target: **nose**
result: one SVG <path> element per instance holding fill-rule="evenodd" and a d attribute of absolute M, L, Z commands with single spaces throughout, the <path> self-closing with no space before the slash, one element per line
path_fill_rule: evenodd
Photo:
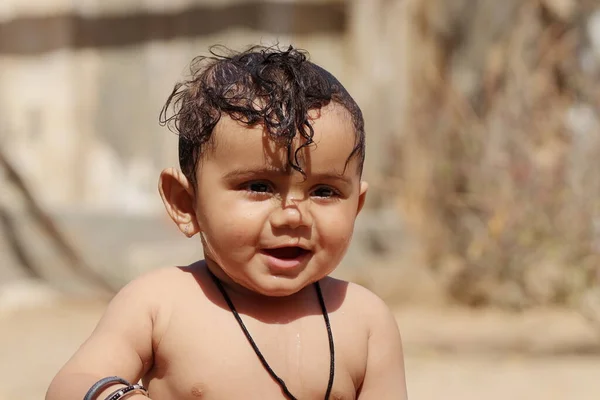
<path fill-rule="evenodd" d="M 308 227 L 312 226 L 313 220 L 309 208 L 309 199 L 295 199 L 291 197 L 282 201 L 280 206 L 276 207 L 271 214 L 270 223 L 275 228 L 286 228 L 296 229 L 300 227 Z"/>

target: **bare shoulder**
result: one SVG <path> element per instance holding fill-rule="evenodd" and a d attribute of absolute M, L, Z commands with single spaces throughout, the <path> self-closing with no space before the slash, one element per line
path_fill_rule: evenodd
<path fill-rule="evenodd" d="M 170 267 L 162 268 L 150 271 L 143 274 L 134 279 L 121 288 L 118 293 L 114 296 L 107 309 L 106 314 L 118 313 L 123 314 L 127 309 L 129 313 L 142 313 L 148 315 L 154 320 L 159 314 L 163 314 L 170 309 L 172 304 L 180 296 L 197 288 L 196 278 L 192 266 L 188 267 Z"/>
<path fill-rule="evenodd" d="M 120 294 L 133 294 L 141 296 L 141 298 L 155 299 L 157 295 L 162 295 L 170 293 L 177 293 L 181 290 L 186 288 L 195 286 L 198 273 L 194 270 L 198 269 L 196 268 L 195 264 L 187 267 L 168 267 L 156 269 L 145 273 L 137 277 L 126 285 L 120 290 Z"/>
<path fill-rule="evenodd" d="M 328 293 L 333 299 L 340 299 L 339 308 L 346 315 L 352 318 L 343 320 L 348 324 L 352 324 L 353 332 L 359 323 L 366 334 L 368 351 L 364 360 L 365 366 L 365 371 L 360 387 L 358 399 L 362 400 L 407 399 L 404 366 L 404 360 L 401 337 L 397 322 L 391 310 L 381 298 L 366 288 L 354 283 L 346 282 L 328 277 L 323 286 L 327 287 Z"/>
<path fill-rule="evenodd" d="M 123 324 L 129 321 L 137 321 L 137 325 L 147 325 L 155 343 L 158 342 L 167 328 L 173 311 L 177 304 L 189 298 L 189 293 L 198 293 L 198 287 L 197 279 L 199 269 L 195 264 L 187 267 L 167 267 L 153 270 L 143 274 L 126 284 L 113 298 L 108 306 L 99 326 L 108 326 L 111 330 L 116 325 Z"/>
<path fill-rule="evenodd" d="M 112 299 L 93 332 L 59 373 L 59 377 L 56 384 L 58 388 L 68 385 L 70 375 L 85 374 L 95 377 L 118 375 L 132 381 L 138 381 L 153 365 L 154 352 L 169 322 L 172 299 L 176 298 L 177 289 L 185 286 L 187 281 L 194 281 L 193 276 L 179 268 L 171 267 L 152 271 L 144 274 L 125 285 Z"/>
<path fill-rule="evenodd" d="M 324 287 L 326 287 L 333 299 L 338 299 L 340 307 L 349 312 L 357 317 L 361 317 L 361 320 L 370 325 L 383 322 L 384 321 L 395 320 L 391 311 L 387 304 L 378 296 L 368 289 L 358 284 L 330 277 L 324 279 Z"/>

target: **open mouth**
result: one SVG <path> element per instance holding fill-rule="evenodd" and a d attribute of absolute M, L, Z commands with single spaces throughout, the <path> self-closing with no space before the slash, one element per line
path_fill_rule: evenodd
<path fill-rule="evenodd" d="M 289 247 L 284 247 L 272 249 L 264 249 L 263 252 L 268 255 L 272 257 L 284 260 L 291 260 L 299 258 L 309 253 L 309 251 L 300 247 L 294 246 Z"/>

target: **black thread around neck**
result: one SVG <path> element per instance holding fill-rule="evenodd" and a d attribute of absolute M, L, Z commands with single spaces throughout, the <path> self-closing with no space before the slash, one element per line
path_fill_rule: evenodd
<path fill-rule="evenodd" d="M 262 354 L 242 320 L 234 305 L 222 284 L 220 280 L 207 268 L 209 274 L 222 295 L 243 332 L 263 366 L 269 374 L 279 385 L 286 396 L 291 400 L 299 400 L 291 394 L 285 383 L 272 369 Z M 333 337 L 328 314 L 320 286 L 318 280 L 314 285 L 317 295 L 327 330 L 330 353 L 330 367 L 328 384 L 324 400 L 328 400 L 333 386 L 335 367 L 335 353 Z"/>

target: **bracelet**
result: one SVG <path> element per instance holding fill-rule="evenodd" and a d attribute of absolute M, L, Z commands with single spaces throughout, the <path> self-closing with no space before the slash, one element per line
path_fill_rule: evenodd
<path fill-rule="evenodd" d="M 115 400 L 124 399 L 129 396 L 136 393 L 140 393 L 147 397 L 148 397 L 148 391 L 142 385 L 134 384 L 118 390 L 110 394 L 105 400 Z"/>
<path fill-rule="evenodd" d="M 132 385 L 127 381 L 119 377 L 115 376 L 110 376 L 112 377 L 107 377 L 100 380 L 95 383 L 88 391 L 82 400 L 94 400 L 100 391 L 101 391 L 112 385 L 117 384 L 121 384 L 129 386 Z"/>

